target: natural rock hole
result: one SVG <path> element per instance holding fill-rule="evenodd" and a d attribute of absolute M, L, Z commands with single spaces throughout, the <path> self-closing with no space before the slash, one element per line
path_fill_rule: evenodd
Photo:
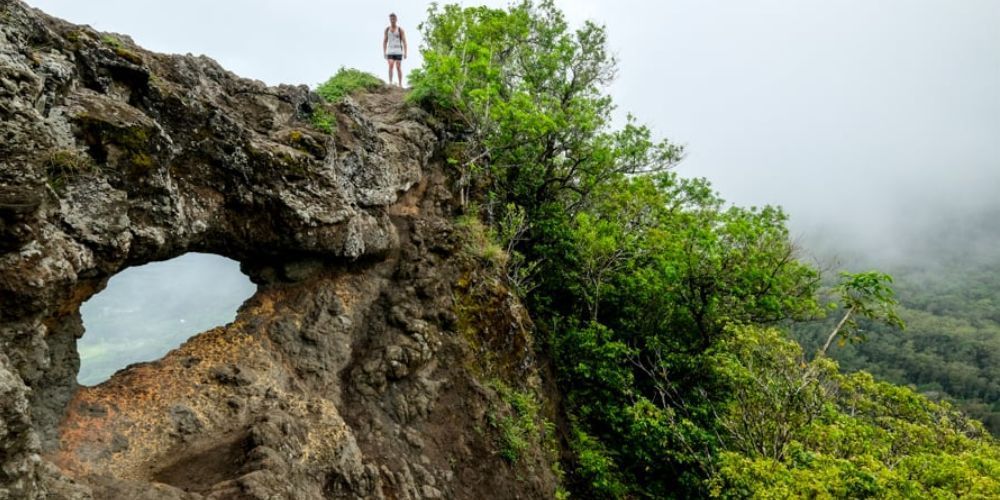
<path fill-rule="evenodd" d="M 84 303 L 80 309 L 85 331 L 77 346 L 80 357 L 79 383 L 88 386 L 102 383 L 117 371 L 133 363 L 159 359 L 194 335 L 233 321 L 240 305 L 256 292 L 256 286 L 240 271 L 238 262 L 218 255 L 189 253 L 176 258 L 126 269 L 109 280 L 107 288 Z"/>

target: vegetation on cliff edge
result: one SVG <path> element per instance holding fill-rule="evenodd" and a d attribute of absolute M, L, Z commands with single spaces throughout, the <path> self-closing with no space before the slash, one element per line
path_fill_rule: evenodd
<path fill-rule="evenodd" d="M 371 74 L 357 69 L 341 67 L 338 71 L 325 82 L 321 84 L 316 88 L 316 92 L 322 97 L 329 102 L 336 102 L 353 92 L 364 89 L 369 90 L 383 86 L 382 81 L 378 78 Z"/>
<path fill-rule="evenodd" d="M 631 119 L 621 128 L 612 127 L 613 102 L 605 90 L 616 70 L 603 27 L 590 22 L 572 30 L 552 1 L 525 1 L 504 9 L 433 5 L 423 26 L 425 66 L 412 74 L 412 99 L 450 119 L 454 145 L 449 160 L 458 171 L 462 194 L 512 257 L 504 261 L 509 278 L 519 283 L 538 329 L 539 351 L 554 361 L 566 423 L 561 436 L 571 458 L 563 464 L 569 489 L 581 498 L 761 497 L 987 497 L 1000 495 L 1000 448 L 978 422 L 905 388 L 877 382 L 864 372 L 845 376 L 828 356 L 809 356 L 787 335 L 789 325 L 831 312 L 818 296 L 819 272 L 796 259 L 782 209 L 728 207 L 704 179 L 683 179 L 668 170 L 683 158 L 683 147 L 654 139 L 650 130 Z M 850 322 L 852 299 L 867 305 L 853 310 L 894 324 L 893 298 L 884 275 L 867 273 L 847 276 L 841 290 Z M 850 287 L 858 279 L 873 286 Z"/>

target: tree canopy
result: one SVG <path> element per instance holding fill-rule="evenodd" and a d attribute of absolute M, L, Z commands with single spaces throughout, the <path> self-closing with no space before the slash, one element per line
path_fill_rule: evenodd
<path fill-rule="evenodd" d="M 516 262 L 530 263 L 530 277 L 514 269 L 507 273 L 520 283 L 537 327 L 538 352 L 552 361 L 562 397 L 566 482 L 570 492 L 584 498 L 759 497 L 817 496 L 850 497 L 932 497 L 1000 495 L 997 446 L 981 426 L 945 404 L 934 403 L 911 390 L 878 382 L 865 374 L 843 375 L 825 355 L 809 361 L 786 331 L 793 322 L 821 317 L 818 271 L 799 260 L 786 228 L 786 214 L 778 207 L 745 208 L 728 206 L 704 179 L 683 179 L 669 169 L 683 158 L 683 147 L 654 137 L 651 131 L 630 117 L 622 127 L 613 127 L 613 104 L 606 87 L 616 72 L 603 26 L 590 22 L 572 30 L 551 0 L 524 1 L 505 9 L 433 5 L 423 26 L 425 66 L 412 74 L 412 99 L 444 116 L 451 141 L 448 160 L 455 168 L 466 207 L 502 235 L 507 221 L 518 219 L 518 237 L 501 242 Z M 877 273 L 850 276 L 842 291 L 855 315 L 894 319 L 888 277 Z"/>

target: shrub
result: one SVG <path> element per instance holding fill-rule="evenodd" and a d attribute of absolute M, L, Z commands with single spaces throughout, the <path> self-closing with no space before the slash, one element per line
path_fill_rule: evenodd
<path fill-rule="evenodd" d="M 325 133 L 329 134 L 333 132 L 333 129 L 336 124 L 336 119 L 335 115 L 323 108 L 316 108 L 311 115 L 311 122 L 315 128 Z"/>
<path fill-rule="evenodd" d="M 463 251 L 466 255 L 500 268 L 504 267 L 508 258 L 504 250 L 496 241 L 496 234 L 479 218 L 477 206 L 473 206 L 469 212 L 459 217 L 455 222 L 464 242 Z"/>
<path fill-rule="evenodd" d="M 500 456 L 510 463 L 517 463 L 525 454 L 533 444 L 539 443 L 541 437 L 539 429 L 540 425 L 544 427 L 545 421 L 539 417 L 540 410 L 539 403 L 534 395 L 530 392 L 517 390 L 499 381 L 494 381 L 492 385 L 500 396 L 503 403 L 503 415 L 491 415 L 491 424 L 498 432 L 498 444 Z"/>
<path fill-rule="evenodd" d="M 381 80 L 377 77 L 366 72 L 351 68 L 347 68 L 341 67 L 336 74 L 331 77 L 324 83 L 317 87 L 316 92 L 322 97 L 329 102 L 335 102 L 340 101 L 343 97 L 360 89 L 371 90 L 379 87 L 383 85 Z"/>

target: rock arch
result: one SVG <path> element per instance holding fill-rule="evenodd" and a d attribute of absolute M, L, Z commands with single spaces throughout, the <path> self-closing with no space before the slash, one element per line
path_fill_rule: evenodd
<path fill-rule="evenodd" d="M 106 380 L 117 371 L 131 364 L 156 360 L 198 333 L 230 323 L 234 318 L 239 307 L 256 292 L 256 288 L 240 270 L 237 262 L 213 254 L 189 253 L 176 258 L 127 269 L 110 279 L 107 288 L 82 304 L 80 310 L 86 333 L 75 343 L 81 360 L 77 378 L 79 385 L 94 386 Z"/>
<path fill-rule="evenodd" d="M 329 106 L 303 86 L 271 86 L 234 76 L 206 57 L 160 55 L 140 49 L 124 36 L 98 32 L 51 18 L 17 0 L 0 2 L 0 344 L 0 498 L 200 498 L 320 498 L 333 496 L 414 498 L 490 496 L 544 497 L 553 494 L 555 480 L 545 462 L 508 467 L 491 451 L 491 442 L 480 431 L 493 396 L 469 373 L 470 350 L 456 330 L 455 285 L 471 265 L 460 258 L 450 217 L 456 208 L 438 152 L 445 134 L 425 112 L 405 103 L 403 92 L 384 88 Z M 231 325 L 210 330 L 163 359 L 126 370 L 97 387 L 79 389 L 75 382 L 78 360 L 72 341 L 83 333 L 78 307 L 124 268 L 179 256 L 188 252 L 212 253 L 234 259 L 259 288 Z M 499 292 L 489 303 L 511 306 L 491 313 L 495 336 L 524 338 L 529 322 L 510 297 Z M 329 135 L 309 125 L 319 108 L 336 116 L 335 130 Z M 519 352 L 525 361 L 515 363 L 527 378 L 535 370 L 528 352 Z"/>

